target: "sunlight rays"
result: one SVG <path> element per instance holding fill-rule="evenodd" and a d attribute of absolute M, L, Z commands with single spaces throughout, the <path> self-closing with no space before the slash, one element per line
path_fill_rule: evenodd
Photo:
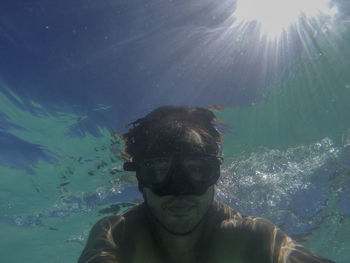
<path fill-rule="evenodd" d="M 308 19 L 317 19 L 322 16 L 333 17 L 338 11 L 336 7 L 329 4 L 329 0 L 308 0 L 306 1 L 300 0 L 238 0 L 236 10 L 233 15 L 235 18 L 237 24 L 243 24 L 255 21 L 261 28 L 262 33 L 273 38 L 278 38 L 283 31 L 287 31 L 290 26 L 298 25 L 299 21 L 302 17 L 306 17 Z"/>

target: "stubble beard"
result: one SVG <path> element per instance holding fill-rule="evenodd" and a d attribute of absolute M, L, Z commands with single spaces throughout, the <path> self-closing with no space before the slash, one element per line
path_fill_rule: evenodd
<path fill-rule="evenodd" d="M 212 204 L 213 198 L 212 196 L 211 201 L 208 205 L 203 207 L 199 204 L 195 207 L 188 214 L 184 215 L 175 215 L 170 213 L 167 209 L 163 209 L 159 211 L 150 207 L 150 210 L 157 223 L 169 232 L 175 235 L 186 235 L 192 233 L 201 223 L 205 218 L 208 211 Z"/>

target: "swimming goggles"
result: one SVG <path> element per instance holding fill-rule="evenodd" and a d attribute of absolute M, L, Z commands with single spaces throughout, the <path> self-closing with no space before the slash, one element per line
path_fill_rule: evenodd
<path fill-rule="evenodd" d="M 167 156 L 165 154 L 161 156 L 156 156 L 133 162 L 126 162 L 124 165 L 124 170 L 129 171 L 136 171 L 136 175 L 139 182 L 143 187 L 150 187 L 156 194 L 163 195 L 170 194 L 174 195 L 181 194 L 194 194 L 196 195 L 204 193 L 209 186 L 215 184 L 220 175 L 220 165 L 222 161 L 222 158 L 215 155 L 205 154 L 172 154 Z"/>

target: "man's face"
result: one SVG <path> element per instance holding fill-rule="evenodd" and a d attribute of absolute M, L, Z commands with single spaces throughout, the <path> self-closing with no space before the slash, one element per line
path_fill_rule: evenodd
<path fill-rule="evenodd" d="M 210 185 L 202 194 L 192 194 L 191 192 L 184 194 L 181 193 L 175 194 L 170 193 L 165 195 L 158 195 L 149 187 L 143 187 L 143 193 L 144 199 L 156 220 L 166 229 L 170 232 L 176 234 L 187 234 L 194 230 L 200 223 L 212 203 L 214 195 L 214 186 Z M 181 145 L 183 154 L 187 154 L 189 150 L 186 149 L 199 149 L 200 152 L 204 150 L 203 142 L 200 135 L 192 129 L 191 131 L 184 136 L 175 141 L 175 144 Z M 172 175 L 177 177 L 176 183 L 177 185 L 176 189 L 187 189 L 187 183 L 183 176 L 187 177 L 186 172 L 182 174 L 183 170 L 177 168 L 177 174 Z M 190 162 L 189 169 L 196 169 L 196 167 Z M 170 184 L 173 185 L 175 182 L 171 180 Z"/>
<path fill-rule="evenodd" d="M 172 195 L 159 196 L 153 193 L 152 189 L 147 187 L 143 188 L 143 193 L 145 201 L 150 209 L 152 214 L 161 225 L 170 232 L 176 234 L 186 234 L 192 232 L 199 224 L 205 215 L 213 201 L 214 193 L 214 187 L 212 184 L 203 195 L 188 195 L 170 196 Z"/>

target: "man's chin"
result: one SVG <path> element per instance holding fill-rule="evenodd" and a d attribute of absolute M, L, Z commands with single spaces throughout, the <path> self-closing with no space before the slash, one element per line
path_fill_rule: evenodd
<path fill-rule="evenodd" d="M 164 226 L 167 231 L 172 234 L 177 235 L 187 235 L 192 233 L 197 227 L 197 225 L 191 228 L 187 227 L 183 228 L 175 227 L 170 227 Z"/>
<path fill-rule="evenodd" d="M 168 221 L 169 222 L 165 222 L 159 221 L 160 224 L 169 232 L 176 235 L 186 235 L 192 233 L 198 226 L 200 224 L 201 220 L 196 220 L 196 223 L 192 218 L 192 221 L 189 215 L 185 215 L 181 216 L 177 215 L 170 215 L 167 217 Z"/>

